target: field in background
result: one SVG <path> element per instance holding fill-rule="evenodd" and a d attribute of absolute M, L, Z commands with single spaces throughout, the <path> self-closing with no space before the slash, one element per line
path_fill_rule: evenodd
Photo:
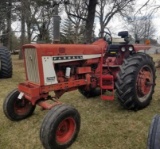
<path fill-rule="evenodd" d="M 157 78 L 155 91 L 151 105 L 144 109 L 136 112 L 124 110 L 119 104 L 117 100 L 111 101 L 102 101 L 99 97 L 88 99 L 84 97 L 77 91 L 67 93 L 62 96 L 61 101 L 72 105 L 77 108 L 81 115 L 81 129 L 78 137 L 76 141 L 69 149 L 146 149 L 146 146 L 148 130 L 152 118 L 155 114 L 160 113 L 160 70 L 157 68 Z M 19 82 L 23 82 L 25 78 L 23 65 L 23 61 L 18 60 L 18 56 L 13 56 L 13 66 L 14 70 L 12 79 L 1 79 L 0 82 L 0 149 L 43 149 L 43 148 L 39 139 L 39 132 L 41 125 L 43 119 L 47 111 L 41 111 L 40 107 L 37 107 L 34 113 L 30 118 L 23 120 L 19 122 L 13 122 L 9 120 L 4 116 L 2 107 L 5 96 L 12 90 L 17 87 Z M 153 59 L 157 61 L 160 55 L 153 55 Z"/>

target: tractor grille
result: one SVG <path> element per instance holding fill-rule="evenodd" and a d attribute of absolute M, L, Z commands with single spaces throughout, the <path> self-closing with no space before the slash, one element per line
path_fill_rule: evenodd
<path fill-rule="evenodd" d="M 36 49 L 34 48 L 25 48 L 25 53 L 26 67 L 27 71 L 28 81 L 35 83 L 40 84 L 39 74 L 38 67 L 38 63 Z"/>

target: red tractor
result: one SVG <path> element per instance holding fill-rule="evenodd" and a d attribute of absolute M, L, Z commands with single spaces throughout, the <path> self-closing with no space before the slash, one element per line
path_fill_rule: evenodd
<path fill-rule="evenodd" d="M 155 81 L 155 67 L 152 58 L 146 54 L 138 52 L 140 49 L 146 50 L 150 48 L 150 46 L 138 44 L 133 45 L 128 42 L 128 32 L 124 31 L 119 33 L 120 38 L 116 39 L 112 38 L 109 33 L 106 33 L 106 38 L 99 39 L 92 44 L 29 44 L 23 46 L 24 61 L 26 76 L 26 81 L 18 85 L 18 89 L 13 90 L 5 99 L 3 107 L 5 115 L 11 120 L 16 121 L 24 119 L 33 114 L 36 105 L 38 105 L 45 109 L 50 110 L 44 118 L 40 131 L 40 138 L 44 147 L 47 149 L 57 149 L 69 147 L 75 140 L 80 129 L 80 116 L 77 110 L 73 107 L 62 103 L 58 100 L 64 93 L 78 89 L 80 93 L 87 97 L 99 96 L 100 94 L 102 100 L 114 100 L 114 90 L 116 89 L 119 102 L 125 109 L 136 110 L 142 109 L 149 105 L 154 91 Z M 49 93 L 53 90 L 55 94 L 53 97 Z M 53 104 L 48 103 L 47 100 L 52 100 Z M 110 38 L 107 38 L 109 34 Z"/>

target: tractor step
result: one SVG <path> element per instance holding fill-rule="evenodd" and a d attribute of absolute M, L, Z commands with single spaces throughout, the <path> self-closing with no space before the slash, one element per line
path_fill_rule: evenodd
<path fill-rule="evenodd" d="M 122 65 L 112 65 L 104 64 L 101 66 L 106 67 L 111 67 L 113 68 L 116 67 L 114 68 L 119 67 Z"/>
<path fill-rule="evenodd" d="M 101 99 L 104 100 L 113 100 L 114 98 L 114 79 L 113 75 L 111 75 L 105 74 L 107 75 L 102 74 L 101 77 L 100 85 L 101 89 Z M 110 91 L 109 95 L 102 95 L 103 90 L 109 90 Z"/>
<path fill-rule="evenodd" d="M 112 100 L 110 101 L 114 100 L 114 95 L 101 95 L 101 99 L 104 100 Z"/>

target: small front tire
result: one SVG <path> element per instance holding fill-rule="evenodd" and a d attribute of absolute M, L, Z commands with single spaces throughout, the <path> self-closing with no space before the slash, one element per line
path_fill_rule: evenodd
<path fill-rule="evenodd" d="M 24 97 L 21 98 L 23 99 L 18 99 L 18 97 L 20 93 L 18 90 L 19 89 L 16 89 L 14 90 L 8 94 L 8 95 L 5 100 L 3 104 L 3 109 L 4 113 L 8 119 L 13 120 L 11 121 L 16 121 L 24 119 L 32 115 L 34 111 L 36 106 L 34 105 L 32 105 L 32 103 Z"/>
<path fill-rule="evenodd" d="M 150 126 L 148 134 L 147 149 L 159 149 L 160 147 L 160 115 L 155 115 Z"/>
<path fill-rule="evenodd" d="M 78 135 L 80 128 L 80 116 L 78 111 L 74 108 L 68 105 L 67 105 L 61 104 L 63 105 L 58 105 L 53 108 L 48 112 L 43 121 L 40 131 L 40 139 L 45 149 L 63 149 L 67 148 L 74 142 Z"/>

